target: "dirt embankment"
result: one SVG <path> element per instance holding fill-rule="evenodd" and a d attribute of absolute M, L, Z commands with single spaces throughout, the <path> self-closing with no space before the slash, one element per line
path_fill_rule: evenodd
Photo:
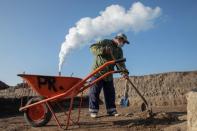
<path fill-rule="evenodd" d="M 192 90 L 193 90 L 197 89 L 197 71 L 192 71 L 190 72 L 175 72 L 167 73 L 157 74 L 142 76 L 131 76 L 130 79 L 137 88 L 141 93 L 147 100 L 150 105 L 155 106 L 172 106 L 183 105 L 187 103 L 186 98 L 186 93 Z M 129 87 L 128 94 L 131 107 L 132 106 L 137 106 L 141 105 L 142 101 L 135 91 L 130 85 Z M 115 79 L 116 94 L 117 102 L 119 102 L 124 93 L 125 84 L 125 80 Z"/>
<path fill-rule="evenodd" d="M 190 72 L 176 72 L 157 74 L 142 76 L 130 76 L 130 79 L 137 88 L 141 93 L 147 100 L 150 105 L 155 106 L 173 106 L 184 105 L 187 103 L 185 95 L 188 91 L 195 89 L 197 89 L 197 71 L 192 71 Z M 10 88 L 2 90 L 0 90 L 0 104 L 2 105 L 6 105 L 0 108 L 0 110 L 4 111 L 8 111 L 10 109 L 17 111 L 20 106 L 21 103 L 20 98 L 25 98 L 25 100 L 29 97 L 36 96 L 37 94 L 28 88 L 23 88 L 29 86 L 27 85 L 19 84 L 14 88 Z M 135 91 L 131 86 L 129 86 L 128 95 L 129 100 L 131 108 L 132 107 L 137 107 L 141 105 L 142 101 Z M 116 101 L 118 104 L 120 100 L 124 93 L 125 84 L 125 80 L 121 80 L 117 78 L 114 80 L 116 91 Z M 103 94 L 101 94 L 101 98 L 103 101 Z M 86 101 L 87 103 L 87 98 Z"/>
<path fill-rule="evenodd" d="M 0 90 L 4 89 L 9 88 L 9 86 L 3 82 L 1 80 L 0 83 Z"/>

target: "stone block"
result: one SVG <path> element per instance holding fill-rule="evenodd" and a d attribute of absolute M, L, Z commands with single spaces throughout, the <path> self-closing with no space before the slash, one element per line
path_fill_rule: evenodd
<path fill-rule="evenodd" d="M 192 91 L 188 93 L 187 96 L 187 131 L 197 131 L 197 91 Z"/>

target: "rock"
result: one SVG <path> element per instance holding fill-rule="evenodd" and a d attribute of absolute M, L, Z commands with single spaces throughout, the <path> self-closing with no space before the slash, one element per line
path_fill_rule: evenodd
<path fill-rule="evenodd" d="M 196 91 L 192 91 L 188 93 L 187 96 L 187 102 L 188 100 L 187 109 L 187 125 L 188 131 L 197 131 L 197 93 Z"/>
<path fill-rule="evenodd" d="M 183 116 L 179 116 L 178 119 L 178 120 L 183 121 L 187 121 L 187 115 L 181 115 Z"/>
<path fill-rule="evenodd" d="M 128 113 L 124 115 L 127 117 L 131 117 L 135 114 L 131 113 Z"/>

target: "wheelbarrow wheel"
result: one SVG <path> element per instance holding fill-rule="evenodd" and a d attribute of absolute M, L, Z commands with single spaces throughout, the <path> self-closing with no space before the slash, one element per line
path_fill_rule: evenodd
<path fill-rule="evenodd" d="M 24 113 L 24 117 L 27 123 L 32 126 L 35 127 L 40 127 L 46 125 L 50 120 L 52 116 L 52 115 L 47 105 L 43 103 L 43 104 L 36 105 L 27 109 Z M 35 97 L 37 98 L 33 98 L 28 101 L 27 104 L 28 105 L 39 101 L 43 99 L 39 97 Z"/>

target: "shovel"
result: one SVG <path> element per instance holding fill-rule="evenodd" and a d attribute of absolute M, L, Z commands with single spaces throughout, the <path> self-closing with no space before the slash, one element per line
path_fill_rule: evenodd
<path fill-rule="evenodd" d="M 128 81 L 126 81 L 125 84 L 124 95 L 121 97 L 120 104 L 121 107 L 128 107 L 129 105 L 128 92 Z"/>
<path fill-rule="evenodd" d="M 126 78 L 127 82 L 131 83 L 130 84 L 134 89 L 143 101 L 142 105 L 141 106 L 141 111 L 143 111 L 147 110 L 151 116 L 152 114 L 152 110 L 150 106 L 148 104 L 146 100 L 136 87 L 131 81 L 129 78 Z M 128 94 L 127 92 L 127 97 L 126 94 L 125 95 L 126 97 L 124 97 L 121 99 L 124 106 L 125 105 L 126 105 L 128 101 Z M 110 54 L 113 60 L 114 59 L 115 61 L 115 57 L 113 55 L 112 50 L 110 50 Z M 120 69 L 122 69 L 122 68 L 117 62 L 116 66 Z"/>

